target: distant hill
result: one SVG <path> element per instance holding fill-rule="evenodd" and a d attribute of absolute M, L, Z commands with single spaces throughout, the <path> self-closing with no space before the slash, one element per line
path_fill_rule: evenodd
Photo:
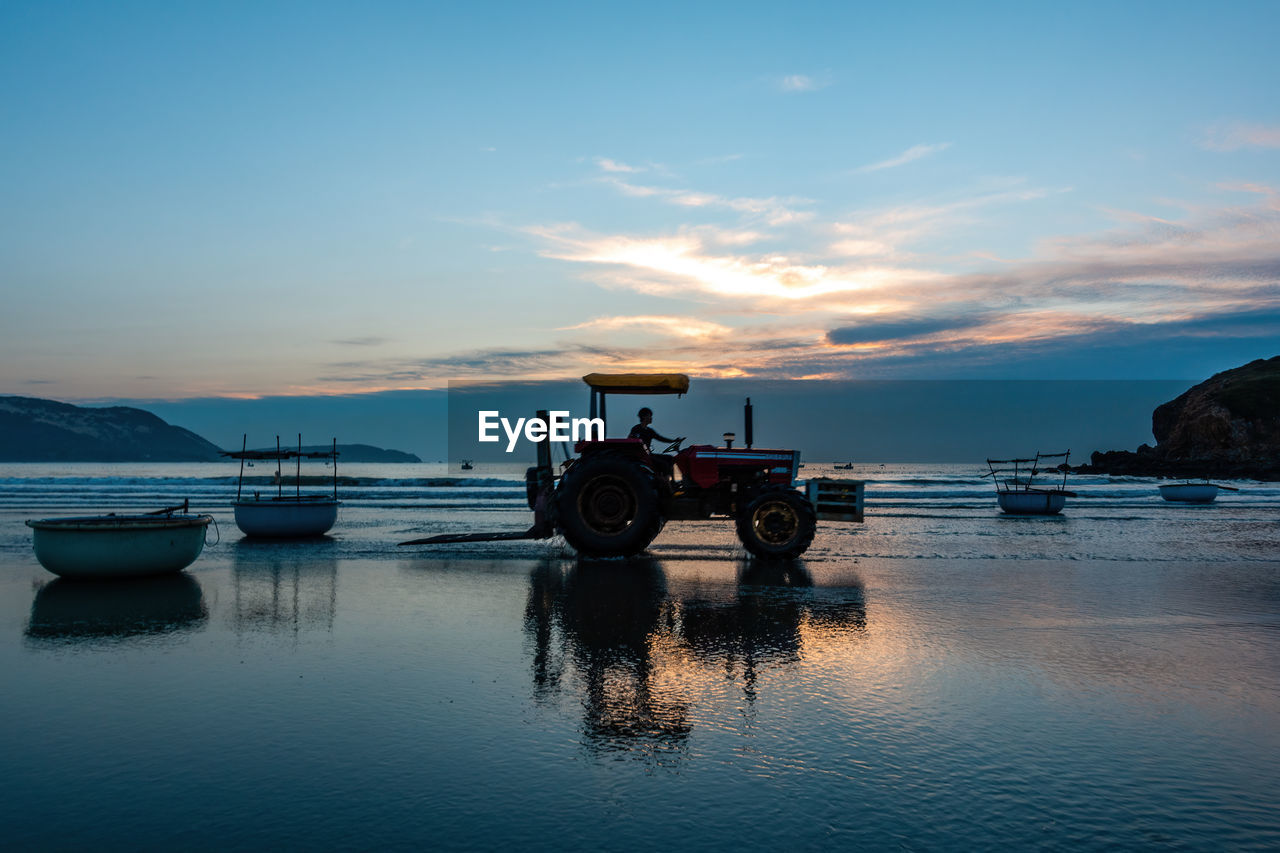
<path fill-rule="evenodd" d="M 225 461 L 218 446 L 189 430 L 171 425 L 148 411 L 125 406 L 85 407 L 37 398 L 0 395 L 0 462 L 186 462 Z M 362 444 L 339 444 L 339 465 L 346 463 L 414 463 L 422 461 L 416 455 Z M 330 450 L 330 444 L 303 448 L 312 452 Z"/>
<path fill-rule="evenodd" d="M 419 463 L 423 460 L 415 454 L 392 449 L 386 449 L 364 444 L 337 444 L 339 455 L 339 465 L 346 463 Z M 332 445 L 303 445 L 302 452 L 327 452 L 333 449 Z M 286 444 L 281 448 L 287 450 L 296 449 L 296 445 L 291 446 Z M 256 448 L 260 450 L 275 450 L 272 448 Z"/>
<path fill-rule="evenodd" d="M 2 396 L 0 400 L 0 461 L 11 462 L 99 461 L 103 462 L 146 461 L 177 462 L 218 460 L 220 450 L 210 442 L 190 431 L 167 423 L 155 415 L 140 409 L 120 406 L 93 408 L 28 397 Z"/>

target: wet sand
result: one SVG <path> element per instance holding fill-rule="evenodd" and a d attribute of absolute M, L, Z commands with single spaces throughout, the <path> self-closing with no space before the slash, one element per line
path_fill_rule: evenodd
<path fill-rule="evenodd" d="M 721 526 L 671 524 L 649 558 L 581 563 L 554 541 L 424 553 L 382 548 L 388 531 L 354 513 L 345 535 L 299 547 L 247 543 L 233 533 L 182 575 L 127 587 L 69 584 L 44 573 L 14 535 L 0 549 L 0 719 L 0 822 L 17 850 L 126 845 L 135 849 L 359 846 L 452 849 L 826 848 L 856 844 L 920 849 L 1007 845 L 1061 848 L 1274 846 L 1280 843 L 1280 684 L 1280 562 L 1245 560 L 983 559 L 853 556 L 834 531 L 804 562 L 774 568 L 744 561 Z"/>

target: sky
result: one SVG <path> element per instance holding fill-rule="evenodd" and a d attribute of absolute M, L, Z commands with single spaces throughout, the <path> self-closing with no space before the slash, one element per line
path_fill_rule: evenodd
<path fill-rule="evenodd" d="M 697 378 L 844 380 L 950 379 L 1193 380 L 1280 350 L 1280 71 L 1274 55 L 1280 3 L 830 3 L 578 4 L 5 2 L 0 4 L 0 392 L 79 402 L 307 398 L 443 389 L 451 379 L 547 380 L 597 371 L 683 371 Z"/>
<path fill-rule="evenodd" d="M 817 462 L 949 462 L 981 465 L 984 458 L 1072 450 L 1072 464 L 1087 462 L 1092 451 L 1135 448 L 1142 443 L 1153 443 L 1151 414 L 1155 407 L 1187 390 L 1184 380 L 857 380 L 694 379 L 686 396 L 609 397 L 607 409 L 607 436 L 626 436 L 642 405 L 655 411 L 654 425 L 662 435 L 688 437 L 686 444 L 721 444 L 723 432 L 734 432 L 738 447 L 745 441 L 743 405 L 748 396 L 753 404 L 756 447 L 799 449 L 804 459 Z M 449 389 L 321 396 L 263 397 L 251 399 L 199 398 L 151 402 L 145 407 L 168 422 L 191 429 L 224 449 L 274 446 L 276 435 L 291 443 L 300 431 L 305 444 L 366 443 L 415 453 L 425 461 L 533 463 L 535 449 L 523 438 L 509 454 L 507 442 L 479 443 L 478 414 L 495 410 L 511 424 L 540 410 L 569 412 L 572 417 L 589 416 L 589 390 L 579 379 L 566 381 L 453 383 Z"/>

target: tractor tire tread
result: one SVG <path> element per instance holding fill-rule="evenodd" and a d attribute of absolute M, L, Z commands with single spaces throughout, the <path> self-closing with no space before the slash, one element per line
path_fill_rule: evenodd
<path fill-rule="evenodd" d="M 736 526 L 739 539 L 747 550 L 756 557 L 764 559 L 793 559 L 800 556 L 809 548 L 816 533 L 816 512 L 812 504 L 804 494 L 789 486 L 775 485 L 763 489 L 745 505 L 737 515 Z M 767 498 L 775 498 L 783 495 L 793 496 L 788 501 L 799 517 L 800 531 L 796 538 L 784 548 L 772 547 L 761 541 L 755 534 L 751 519 L 757 506 Z"/>
<path fill-rule="evenodd" d="M 626 455 L 614 453 L 601 453 L 578 461 L 565 472 L 551 501 L 555 530 L 583 557 L 632 556 L 641 552 L 655 539 L 665 525 L 655 472 L 642 462 Z M 577 510 L 577 497 L 592 479 L 607 474 L 628 480 L 634 489 L 637 507 L 635 519 L 621 536 L 608 537 L 590 529 Z"/>

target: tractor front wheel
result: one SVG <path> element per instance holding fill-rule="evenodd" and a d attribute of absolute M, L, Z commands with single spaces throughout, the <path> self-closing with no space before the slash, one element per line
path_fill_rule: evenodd
<path fill-rule="evenodd" d="M 797 558 L 809 548 L 816 531 L 816 514 L 810 501 L 797 491 L 787 488 L 767 489 L 747 503 L 738 514 L 737 521 L 738 536 L 747 550 L 757 557 L 774 559 Z"/>
<path fill-rule="evenodd" d="M 635 459 L 618 454 L 602 454 L 581 459 L 567 470 L 555 493 L 555 516 L 557 530 L 580 555 L 592 557 L 627 556 L 639 553 L 653 541 L 664 525 L 655 475 L 651 468 Z"/>

